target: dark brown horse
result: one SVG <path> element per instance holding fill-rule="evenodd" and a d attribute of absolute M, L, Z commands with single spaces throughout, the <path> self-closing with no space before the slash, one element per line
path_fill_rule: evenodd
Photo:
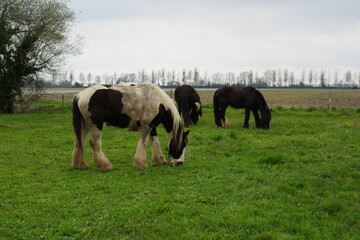
<path fill-rule="evenodd" d="M 213 100 L 215 121 L 216 125 L 220 127 L 230 127 L 230 124 L 226 118 L 225 115 L 226 108 L 230 105 L 231 107 L 238 108 L 245 108 L 245 118 L 243 126 L 244 128 L 248 128 L 249 126 L 250 110 L 254 114 L 256 126 L 257 128 L 270 129 L 271 113 L 265 100 L 263 96 L 259 91 L 252 87 L 238 88 L 226 86 L 219 89 L 215 92 Z M 261 118 L 259 117 L 258 110 L 261 114 Z"/>
<path fill-rule="evenodd" d="M 184 85 L 177 87 L 175 90 L 175 100 L 178 106 L 180 115 L 182 114 L 183 115 L 184 123 L 184 127 L 189 127 L 191 123 L 192 124 L 196 124 L 198 122 L 199 118 L 202 114 L 202 111 L 200 98 L 198 94 L 194 88 L 188 85 Z"/>

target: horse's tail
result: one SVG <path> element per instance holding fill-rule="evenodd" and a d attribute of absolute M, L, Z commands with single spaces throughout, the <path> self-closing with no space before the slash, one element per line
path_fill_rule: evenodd
<path fill-rule="evenodd" d="M 186 96 L 184 95 L 180 95 L 181 108 L 180 110 L 183 116 L 184 120 L 184 127 L 189 127 L 190 125 L 190 111 L 189 102 Z"/>
<path fill-rule="evenodd" d="M 220 112 L 219 99 L 218 94 L 218 90 L 214 93 L 213 102 L 214 116 L 215 120 L 215 124 L 219 127 L 221 127 L 222 126 Z"/>
<path fill-rule="evenodd" d="M 80 149 L 82 149 L 82 136 L 81 138 L 82 130 L 83 118 L 80 111 L 78 104 L 78 100 L 79 100 L 76 96 L 73 101 L 73 120 L 72 118 L 73 127 L 77 141 L 79 145 Z"/>

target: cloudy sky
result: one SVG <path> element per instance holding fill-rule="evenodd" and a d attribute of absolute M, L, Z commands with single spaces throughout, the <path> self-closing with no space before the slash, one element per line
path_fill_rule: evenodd
<path fill-rule="evenodd" d="M 270 69 L 287 68 L 296 71 L 303 69 L 347 70 L 360 71 L 360 1 L 355 0 L 195 0 L 94 0 L 70 0 L 67 5 L 77 13 L 77 23 L 72 32 L 83 36 L 85 43 L 83 54 L 69 59 L 68 67 L 75 71 L 96 74 L 105 74 L 138 72 L 144 68 L 147 72 L 164 68 L 168 70 L 177 70 L 198 68 L 200 72 L 205 71 L 209 73 L 222 72 L 239 72 L 252 69 L 259 71 Z"/>

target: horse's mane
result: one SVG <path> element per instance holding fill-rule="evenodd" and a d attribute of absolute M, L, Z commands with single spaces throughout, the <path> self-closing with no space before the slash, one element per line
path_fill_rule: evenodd
<path fill-rule="evenodd" d="M 152 89 L 153 91 L 157 93 L 160 99 L 161 104 L 163 104 L 165 108 L 165 109 L 170 110 L 172 116 L 174 121 L 173 126 L 174 127 L 173 132 L 177 132 L 180 127 L 181 129 L 181 119 L 175 104 L 173 100 L 159 87 L 151 83 L 150 83 L 146 82 L 148 83 L 144 83 L 137 85 L 140 86 L 142 85 Z"/>
<path fill-rule="evenodd" d="M 159 87 L 151 83 L 143 83 L 143 84 L 148 86 L 158 93 L 160 97 L 161 103 L 164 105 L 165 109 L 170 110 L 170 112 L 173 118 L 173 129 L 171 133 L 171 137 L 175 139 L 177 144 L 176 149 L 178 149 L 181 147 L 183 135 L 183 128 L 181 124 L 181 119 L 179 113 L 173 100 Z"/>
<path fill-rule="evenodd" d="M 268 106 L 266 101 L 261 92 L 256 89 L 255 90 L 258 97 L 259 105 L 263 107 L 260 107 L 261 112 L 263 109 L 265 113 L 266 110 L 268 110 Z"/>

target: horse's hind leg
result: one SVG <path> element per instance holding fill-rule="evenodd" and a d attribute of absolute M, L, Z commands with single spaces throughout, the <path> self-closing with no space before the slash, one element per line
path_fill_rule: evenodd
<path fill-rule="evenodd" d="M 141 137 L 138 142 L 136 152 L 134 158 L 134 166 L 139 169 L 144 169 L 149 167 L 146 161 L 146 151 L 147 143 L 149 136 L 149 131 L 147 130 L 142 130 Z"/>
<path fill-rule="evenodd" d="M 245 118 L 243 126 L 243 128 L 249 128 L 249 122 L 250 114 L 250 110 L 251 109 L 247 108 L 245 110 Z"/>
<path fill-rule="evenodd" d="M 79 143 L 77 136 L 75 139 L 74 145 L 74 149 L 72 155 L 72 163 L 73 167 L 80 170 L 84 170 L 88 168 L 88 167 L 85 161 L 85 141 L 86 137 L 88 134 L 89 130 L 84 126 L 82 126 L 81 129 L 81 134 L 80 139 L 81 139 Z"/>
<path fill-rule="evenodd" d="M 91 135 L 90 144 L 92 149 L 94 153 L 94 161 L 95 163 L 101 171 L 108 171 L 112 170 L 112 165 L 109 161 L 104 154 L 102 150 L 102 143 L 101 141 L 102 131 L 100 130 L 95 126 L 94 125 L 91 129 Z"/>
<path fill-rule="evenodd" d="M 151 132 L 150 135 L 151 146 L 152 152 L 152 165 L 154 166 L 163 165 L 167 163 L 165 159 L 161 149 L 159 140 L 157 135 L 156 128 L 154 127 Z"/>
<path fill-rule="evenodd" d="M 257 109 L 254 109 L 252 110 L 254 115 L 256 126 L 257 128 L 261 128 L 262 126 L 261 127 L 261 122 Z"/>

